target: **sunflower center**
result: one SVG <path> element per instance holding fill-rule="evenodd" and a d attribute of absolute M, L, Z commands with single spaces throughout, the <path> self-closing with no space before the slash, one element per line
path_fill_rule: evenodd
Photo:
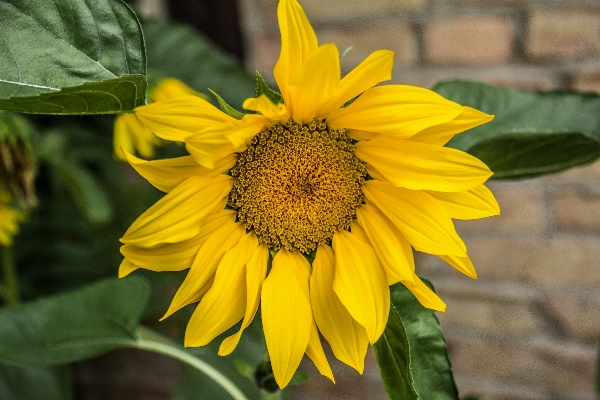
<path fill-rule="evenodd" d="M 361 188 L 366 172 L 365 166 L 354 154 L 351 140 L 344 131 L 329 128 L 324 122 L 314 121 L 303 125 L 290 121 L 283 125 L 275 125 L 264 129 L 252 139 L 251 145 L 241 154 L 231 172 L 234 182 L 228 204 L 237 209 L 238 219 L 255 232 L 260 241 L 275 249 L 299 250 L 304 253 L 314 250 L 319 242 L 328 242 L 336 231 L 349 228 L 357 206 L 364 200 Z"/>

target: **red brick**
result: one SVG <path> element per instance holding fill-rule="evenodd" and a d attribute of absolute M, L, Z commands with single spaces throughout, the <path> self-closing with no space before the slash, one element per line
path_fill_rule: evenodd
<path fill-rule="evenodd" d="M 529 35 L 527 45 L 527 53 L 532 60 L 557 59 L 577 59 L 587 57 L 591 57 L 600 53 L 600 13 L 575 10 L 551 10 L 546 9 L 534 11 L 530 18 L 529 29 Z"/>
<path fill-rule="evenodd" d="M 600 192 L 582 187 L 577 188 L 567 188 L 561 189 L 554 195 L 553 204 L 553 220 L 556 228 L 561 231 L 584 232 L 600 232 Z"/>
<path fill-rule="evenodd" d="M 542 232 L 546 227 L 545 205 L 543 188 L 535 179 L 517 182 L 501 181 L 490 182 L 487 185 L 494 194 L 500 206 L 501 214 L 497 216 L 485 218 L 477 220 L 455 221 L 458 233 L 467 235 L 472 232 L 491 231 L 517 232 L 521 231 L 536 232 Z"/>
<path fill-rule="evenodd" d="M 418 48 L 415 35 L 409 25 L 397 23 L 382 23 L 382 24 L 363 26 L 347 26 L 343 28 L 333 29 L 329 28 L 321 30 L 317 30 L 317 34 L 320 44 L 333 42 L 337 45 L 340 53 L 352 45 L 352 48 L 341 61 L 343 71 L 348 71 L 355 67 L 374 51 L 381 49 L 386 49 L 394 51 L 394 66 L 407 66 L 414 65 L 418 59 Z"/>
<path fill-rule="evenodd" d="M 513 46 L 512 27 L 506 18 L 491 16 L 463 16 L 458 18 L 433 20 L 426 25 L 425 32 L 425 46 L 427 62 L 437 65 L 474 65 L 485 65 L 505 63 L 511 59 Z"/>

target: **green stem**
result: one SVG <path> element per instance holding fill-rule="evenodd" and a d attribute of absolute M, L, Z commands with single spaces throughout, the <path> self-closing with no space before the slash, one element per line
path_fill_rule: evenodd
<path fill-rule="evenodd" d="M 19 294 L 18 283 L 13 256 L 11 247 L 4 246 L 0 246 L 0 248 L 2 255 L 2 259 L 4 279 L 5 296 L 3 296 L 8 304 L 13 305 L 19 303 Z"/>
<path fill-rule="evenodd" d="M 138 332 L 139 336 L 134 347 L 141 349 L 151 351 L 169 356 L 179 360 L 199 370 L 205 374 L 226 391 L 236 400 L 248 400 L 238 387 L 220 372 L 208 364 L 175 345 L 170 343 L 170 341 L 147 328 L 139 327 Z"/>

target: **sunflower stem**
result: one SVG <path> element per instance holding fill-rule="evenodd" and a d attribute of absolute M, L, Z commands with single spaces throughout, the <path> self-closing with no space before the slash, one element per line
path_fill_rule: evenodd
<path fill-rule="evenodd" d="M 261 399 L 264 400 L 279 400 L 283 397 L 281 397 L 282 392 L 283 391 L 279 390 L 275 392 L 270 392 L 263 390 L 261 390 Z"/>
<path fill-rule="evenodd" d="M 219 371 L 207 363 L 194 356 L 157 333 L 147 328 L 140 326 L 137 331 L 138 335 L 136 343 L 133 347 L 154 352 L 172 357 L 181 361 L 191 366 L 205 374 L 230 394 L 233 399 L 238 400 L 248 400 L 247 398 L 238 387 Z"/>
<path fill-rule="evenodd" d="M 0 250 L 2 254 L 2 259 L 4 279 L 4 285 L 3 296 L 7 304 L 12 305 L 20 303 L 19 296 L 19 292 L 18 283 L 14 260 L 11 247 L 7 246 L 0 246 Z"/>

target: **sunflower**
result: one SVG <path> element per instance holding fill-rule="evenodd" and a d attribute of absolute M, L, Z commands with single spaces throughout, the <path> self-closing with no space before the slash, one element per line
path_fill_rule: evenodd
<path fill-rule="evenodd" d="M 9 193 L 0 189 L 0 245 L 8 247 L 12 245 L 14 236 L 19 232 L 19 223 L 25 221 L 25 215 L 21 212 L 11 206 L 11 197 Z"/>
<path fill-rule="evenodd" d="M 272 90 L 242 103 L 248 114 L 224 113 L 199 97 L 181 96 L 138 108 L 135 115 L 162 139 L 184 142 L 190 156 L 167 160 L 145 161 L 125 153 L 129 162 L 150 183 L 167 194 L 134 221 L 121 240 L 124 259 L 119 271 L 121 277 L 140 267 L 160 272 L 190 269 L 163 319 L 188 304 L 199 302 L 186 328 L 185 346 L 203 346 L 242 320 L 238 331 L 221 342 L 219 355 L 231 354 L 260 306 L 266 344 L 276 381 L 281 388 L 286 387 L 306 352 L 322 375 L 334 379 L 320 342 L 320 332 L 338 359 L 362 373 L 367 346 L 376 342 L 386 326 L 390 305 L 389 285 L 402 282 L 426 308 L 443 311 L 446 305 L 416 276 L 412 249 L 436 255 L 470 277 L 477 277 L 463 242 L 457 234 L 451 219 L 476 219 L 500 213 L 492 193 L 482 184 L 493 174 L 480 160 L 460 151 L 443 146 L 456 134 L 489 121 L 494 117 L 450 101 L 427 89 L 401 85 L 374 86 L 391 78 L 393 52 L 377 50 L 341 80 L 338 49 L 332 44 L 318 45 L 316 36 L 297 0 L 280 0 L 277 10 L 283 47 L 273 72 L 282 97 Z"/>
<path fill-rule="evenodd" d="M 139 120 L 135 114 L 121 114 L 115 119 L 113 141 L 114 154 L 117 159 L 125 160 L 121 148 L 131 153 L 137 152 L 142 156 L 148 158 L 154 157 L 155 152 L 155 148 L 161 146 L 164 142 L 159 138 Z M 161 101 L 174 97 L 182 95 L 193 95 L 204 96 L 196 92 L 180 80 L 173 78 L 167 78 L 160 81 L 156 87 L 151 92 L 149 98 L 150 102 Z"/>

